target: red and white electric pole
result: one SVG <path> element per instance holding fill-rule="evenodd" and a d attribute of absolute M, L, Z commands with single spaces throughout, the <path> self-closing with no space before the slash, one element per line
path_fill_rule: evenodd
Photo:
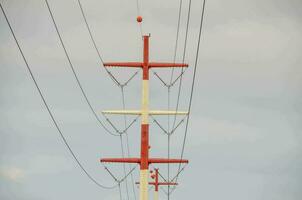
<path fill-rule="evenodd" d="M 150 182 L 147 184 L 152 185 L 154 186 L 154 200 L 158 200 L 159 198 L 158 194 L 159 190 L 159 186 L 178 185 L 178 183 L 172 182 L 160 182 L 159 179 L 159 169 L 157 168 L 153 174 L 153 171 L 150 171 L 151 175 L 151 178 L 154 179 L 154 182 Z M 140 184 L 140 182 L 136 182 L 136 184 Z"/>
<path fill-rule="evenodd" d="M 103 111 L 104 114 L 139 115 L 141 116 L 141 137 L 140 158 L 104 158 L 100 160 L 101 162 L 116 163 L 135 163 L 140 164 L 140 200 L 148 200 L 148 178 L 149 164 L 156 163 L 188 163 L 188 160 L 182 159 L 153 158 L 149 158 L 149 115 L 187 115 L 188 112 L 177 111 L 151 110 L 149 108 L 149 68 L 158 68 L 181 67 L 188 67 L 188 64 L 180 63 L 169 63 L 153 62 L 149 62 L 149 41 L 150 35 L 144 35 L 143 38 L 144 47 L 143 48 L 143 62 L 112 62 L 104 63 L 104 67 L 121 67 L 142 68 L 142 101 L 140 110 L 113 110 Z"/>

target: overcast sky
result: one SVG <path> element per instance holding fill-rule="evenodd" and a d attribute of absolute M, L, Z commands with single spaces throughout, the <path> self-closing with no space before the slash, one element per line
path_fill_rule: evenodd
<path fill-rule="evenodd" d="M 179 186 L 170 199 L 179 200 L 187 198 L 214 200 L 300 200 L 302 195 L 302 115 L 302 25 L 302 0 L 207 0 L 204 26 L 197 69 L 196 85 L 192 107 L 192 113 L 184 156 L 191 161 L 179 178 Z M 64 199 L 119 200 L 118 190 L 105 190 L 98 187 L 85 176 L 76 164 L 58 134 L 29 75 L 4 18 L 1 12 L 0 23 L 0 162 L 0 200 L 59 200 Z M 99 125 L 90 111 L 73 76 L 57 36 L 44 0 L 1 0 L 12 26 L 40 87 L 70 145 L 87 170 L 102 184 L 111 185 L 115 183 L 98 161 L 102 157 L 117 157 L 121 155 L 119 138 L 108 135 Z M 104 71 L 91 42 L 76 0 L 48 0 L 74 67 L 92 105 L 99 114 L 101 110 L 122 108 L 121 93 Z M 137 14 L 136 0 L 82 0 L 83 7 L 104 61 L 136 61 L 142 58 L 140 32 L 135 19 Z M 172 0 L 139 0 L 143 19 L 143 33 L 150 33 L 150 59 L 156 61 L 173 61 L 179 1 Z M 190 66 L 184 77 L 180 109 L 187 109 L 196 49 L 202 1 L 192 0 L 192 7 L 186 61 Z M 167 109 L 167 90 L 156 77 L 152 75 L 150 93 L 151 108 Z M 167 138 L 155 124 L 151 122 L 150 139 L 152 156 L 167 156 Z M 125 89 L 127 108 L 140 108 L 141 88 L 139 73 Z M 140 126 L 137 122 L 128 132 L 131 156 L 139 156 L 139 144 Z M 189 0 L 184 0 L 177 61 L 181 61 L 184 43 L 185 23 Z M 172 136 L 172 156 L 179 158 L 184 130 L 183 124 Z M 126 80 L 134 70 L 114 69 L 113 73 L 122 81 Z M 123 178 L 122 165 L 108 165 L 117 177 Z M 169 80 L 170 70 L 156 70 L 165 80 Z M 123 129 L 123 117 L 112 118 L 118 128 Z M 177 84 L 172 90 L 172 108 L 176 104 Z M 134 199 L 131 181 L 127 179 L 130 199 Z M 123 199 L 127 199 L 125 184 L 122 184 Z M 157 118 L 167 128 L 167 118 Z M 159 166 L 166 177 L 167 166 Z M 161 190 L 159 199 L 168 199 Z M 175 175 L 177 168 L 172 166 L 171 176 Z M 138 169 L 134 173 L 134 180 L 138 181 Z"/>

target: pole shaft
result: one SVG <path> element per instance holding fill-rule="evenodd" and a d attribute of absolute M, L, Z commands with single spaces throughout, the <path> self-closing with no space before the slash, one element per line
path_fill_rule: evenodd
<path fill-rule="evenodd" d="M 158 191 L 155 191 L 154 194 L 154 200 L 159 200 L 159 198 Z"/>
<path fill-rule="evenodd" d="M 144 36 L 144 44 L 143 65 L 143 70 L 142 91 L 142 97 L 141 130 L 141 155 L 140 176 L 140 200 L 148 200 L 148 180 L 149 158 L 149 124 L 148 120 L 149 116 L 149 65 L 148 67 L 149 61 L 149 36 Z"/>

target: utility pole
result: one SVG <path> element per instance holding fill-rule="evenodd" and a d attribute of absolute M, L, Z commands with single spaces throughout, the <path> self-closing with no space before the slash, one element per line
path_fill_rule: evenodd
<path fill-rule="evenodd" d="M 113 110 L 103 111 L 104 114 L 136 115 L 141 115 L 141 137 L 140 158 L 104 158 L 100 160 L 101 162 L 116 163 L 135 163 L 140 164 L 140 189 L 139 200 L 148 200 L 148 178 L 149 164 L 156 163 L 188 163 L 188 160 L 182 159 L 153 158 L 149 158 L 149 115 L 187 115 L 188 112 L 176 111 L 150 110 L 149 107 L 149 68 L 158 68 L 181 67 L 188 67 L 188 64 L 180 63 L 169 63 L 153 62 L 149 62 L 149 41 L 150 35 L 144 35 L 143 38 L 144 47 L 143 48 L 143 62 L 114 62 L 104 63 L 104 67 L 121 67 L 142 68 L 142 101 L 140 110 Z"/>
<path fill-rule="evenodd" d="M 154 182 L 150 182 L 147 184 L 152 185 L 154 186 L 154 200 L 159 200 L 158 191 L 159 193 L 159 186 L 161 186 L 178 185 L 178 183 L 172 182 L 159 182 L 159 169 L 157 168 L 153 174 L 153 171 L 150 171 L 151 175 L 151 178 L 154 179 Z M 140 184 L 140 182 L 136 182 L 136 184 Z"/>

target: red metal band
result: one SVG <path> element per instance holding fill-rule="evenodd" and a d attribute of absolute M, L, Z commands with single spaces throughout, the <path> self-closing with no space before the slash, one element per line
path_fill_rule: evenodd
<path fill-rule="evenodd" d="M 148 169 L 149 161 L 149 124 L 142 124 L 141 127 L 141 162 L 140 169 L 145 170 L 143 169 Z"/>
<path fill-rule="evenodd" d="M 143 68 L 143 80 L 149 80 L 149 67 L 144 65 Z"/>

